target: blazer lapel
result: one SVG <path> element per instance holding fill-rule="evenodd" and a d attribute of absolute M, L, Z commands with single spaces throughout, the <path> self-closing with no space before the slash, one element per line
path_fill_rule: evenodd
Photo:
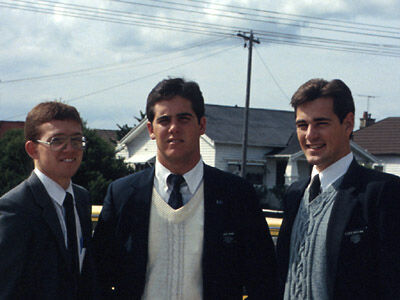
<path fill-rule="evenodd" d="M 138 271 L 138 274 L 144 274 L 138 278 L 144 278 L 145 275 L 148 257 L 148 245 L 150 214 L 151 201 L 152 195 L 154 176 L 154 168 L 150 168 L 145 170 L 141 176 L 136 178 L 127 189 L 120 192 L 127 193 L 128 196 L 126 202 L 122 205 L 121 210 L 120 222 L 118 230 L 119 235 L 118 239 L 124 243 L 127 251 L 136 257 L 132 257 L 135 264 L 133 268 Z M 134 237 L 134 243 L 132 238 L 132 237 Z"/>
<path fill-rule="evenodd" d="M 53 203 L 45 188 L 35 173 L 31 173 L 33 174 L 28 178 L 28 183 L 32 191 L 34 199 L 38 205 L 42 208 L 42 215 L 44 220 L 46 221 L 54 235 L 61 253 L 66 262 L 68 261 L 68 253 L 65 245 L 65 241 L 64 236 L 62 232 L 61 226 Z"/>
<path fill-rule="evenodd" d="M 90 219 L 91 221 L 91 214 L 90 207 L 91 209 L 90 203 L 85 195 L 83 195 L 73 184 L 73 187 L 75 199 L 76 208 L 78 213 L 83 239 L 83 248 L 86 248 L 91 237 L 91 230 L 92 232 L 91 224 Z"/>
<path fill-rule="evenodd" d="M 352 214 L 353 209 L 358 200 L 354 195 L 354 191 L 356 190 L 358 174 L 358 164 L 354 159 L 346 174 L 344 175 L 343 180 L 339 187 L 337 195 L 332 210 L 328 225 L 326 242 L 327 260 L 327 273 L 330 278 L 327 282 L 334 282 L 336 277 L 337 266 L 341 243 L 346 226 Z M 332 293 L 333 286 L 330 287 Z"/>
<path fill-rule="evenodd" d="M 219 274 L 214 270 L 217 264 L 213 261 L 218 258 L 219 245 L 218 241 L 221 237 L 223 229 L 222 218 L 221 219 L 222 213 L 219 211 L 223 209 L 223 199 L 219 199 L 218 192 L 218 184 L 216 181 L 215 175 L 212 168 L 204 164 L 204 174 L 203 178 L 204 182 L 204 233 L 202 266 L 203 268 L 203 294 L 206 298 L 216 288 L 211 285 L 218 281 L 212 277 Z"/>

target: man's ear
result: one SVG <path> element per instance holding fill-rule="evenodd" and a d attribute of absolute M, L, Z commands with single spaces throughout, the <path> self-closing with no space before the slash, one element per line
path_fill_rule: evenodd
<path fill-rule="evenodd" d="M 37 159 L 38 157 L 37 148 L 37 144 L 32 141 L 28 140 L 30 141 L 26 141 L 25 146 L 25 150 L 29 156 L 33 159 Z"/>
<path fill-rule="evenodd" d="M 206 119 L 203 115 L 203 117 L 201 117 L 200 122 L 200 135 L 203 135 L 205 133 L 206 129 Z"/>
<path fill-rule="evenodd" d="M 350 136 L 354 129 L 354 113 L 350 112 L 349 112 L 344 119 L 342 123 L 345 125 L 345 129 L 349 136 Z"/>
<path fill-rule="evenodd" d="M 152 124 L 149 120 L 147 123 L 147 127 L 150 138 L 153 140 L 155 139 L 155 136 Z"/>

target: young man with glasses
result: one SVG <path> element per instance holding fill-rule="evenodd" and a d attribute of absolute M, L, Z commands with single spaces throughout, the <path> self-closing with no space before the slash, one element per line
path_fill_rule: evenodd
<path fill-rule="evenodd" d="M 25 150 L 33 160 L 35 168 L 29 178 L 0 198 L 0 299 L 71 299 L 92 298 L 93 282 L 90 247 L 91 231 L 91 207 L 88 191 L 72 183 L 71 178 L 80 166 L 86 142 L 82 130 L 82 122 L 78 112 L 74 107 L 58 102 L 45 102 L 37 105 L 28 114 L 25 124 Z"/>

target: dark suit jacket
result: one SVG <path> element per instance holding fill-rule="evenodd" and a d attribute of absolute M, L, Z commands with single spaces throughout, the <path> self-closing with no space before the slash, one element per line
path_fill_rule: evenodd
<path fill-rule="evenodd" d="M 205 203 L 203 256 L 202 260 L 203 276 L 203 299 L 242 299 L 243 286 L 246 286 L 250 299 L 275 299 L 277 288 L 275 255 L 272 242 L 265 220 L 257 203 L 254 189 L 241 178 L 205 165 L 204 172 L 204 198 Z M 110 299 L 113 295 L 120 299 L 139 299 L 144 291 L 148 253 L 149 218 L 154 176 L 154 167 L 115 181 L 109 187 L 101 215 L 94 234 L 94 246 L 100 285 L 106 299 Z M 110 287 L 114 287 L 113 294 Z"/>
<path fill-rule="evenodd" d="M 399 177 L 371 170 L 360 166 L 354 160 L 344 176 L 339 188 L 331 214 L 328 225 L 326 241 L 327 265 L 331 299 L 400 299 L 400 181 Z M 288 270 L 290 239 L 293 224 L 299 205 L 310 179 L 295 183 L 287 191 L 284 203 L 285 207 L 284 218 L 280 231 L 277 248 L 281 294 L 283 292 Z"/>
<path fill-rule="evenodd" d="M 0 299 L 77 299 L 76 290 L 74 291 L 73 279 L 71 273 L 70 266 L 67 262 L 68 253 L 65 246 L 65 242 L 58 217 L 51 199 L 36 174 L 32 173 L 29 178 L 0 198 Z M 87 249 L 82 271 L 80 283 L 79 298 L 90 299 L 93 285 L 92 276 L 93 267 L 90 248 L 91 230 L 91 206 L 88 192 L 80 186 L 73 185 L 74 193 L 85 245 Z"/>

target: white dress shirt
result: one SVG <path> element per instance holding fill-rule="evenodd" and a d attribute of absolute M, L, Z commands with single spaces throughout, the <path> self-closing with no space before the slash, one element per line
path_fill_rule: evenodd
<path fill-rule="evenodd" d="M 200 185 L 203 179 L 204 169 L 204 165 L 201 157 L 199 161 L 195 167 L 183 175 L 185 182 L 181 186 L 180 191 L 182 195 L 183 202 L 184 206 L 193 196 L 196 192 Z M 155 169 L 154 186 L 157 191 L 164 201 L 168 202 L 170 195 L 172 191 L 172 185 L 167 183 L 167 177 L 173 173 L 165 167 L 156 159 Z"/>
<path fill-rule="evenodd" d="M 319 176 L 321 184 L 321 192 L 323 192 L 327 187 L 335 182 L 335 181 L 346 173 L 353 159 L 353 155 L 351 151 L 350 153 L 337 161 L 325 169 L 321 172 L 317 172 L 315 164 L 313 167 L 311 178 L 314 178 L 315 175 L 319 174 Z"/>
<path fill-rule="evenodd" d="M 62 232 L 64 236 L 65 244 L 66 248 L 68 247 L 67 234 L 66 224 L 65 219 L 65 213 L 63 205 L 64 200 L 67 192 L 71 194 L 73 198 L 74 209 L 76 225 L 77 237 L 77 243 L 78 247 L 79 257 L 80 270 L 82 269 L 82 265 L 86 249 L 83 246 L 83 239 L 79 216 L 77 212 L 75 200 L 71 182 L 66 190 L 65 190 L 57 183 L 35 167 L 34 171 L 37 176 L 44 186 L 52 201 L 54 205 L 60 224 Z"/>

